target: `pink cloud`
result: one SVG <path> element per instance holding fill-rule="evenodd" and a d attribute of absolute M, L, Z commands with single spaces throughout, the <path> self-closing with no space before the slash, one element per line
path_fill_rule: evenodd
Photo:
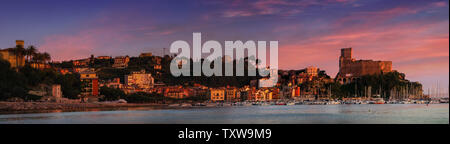
<path fill-rule="evenodd" d="M 346 28 L 335 33 L 322 35 L 299 41 L 295 43 L 281 45 L 279 55 L 283 57 L 279 57 L 280 64 L 280 68 L 287 69 L 298 69 L 303 68 L 313 63 L 319 67 L 327 71 L 330 76 L 334 77 L 338 70 L 338 65 L 339 49 L 345 47 L 352 46 L 354 49 L 354 58 L 359 59 L 388 60 L 393 61 L 393 67 L 401 72 L 412 73 L 412 76 L 420 75 L 420 70 L 415 69 L 411 69 L 415 65 L 417 60 L 438 59 L 447 58 L 447 61 L 439 61 L 439 65 L 435 64 L 426 66 L 427 61 L 423 61 L 423 67 L 429 68 L 433 70 L 448 69 L 449 37 L 448 33 L 429 33 L 448 26 L 448 21 L 443 22 L 427 24 L 420 22 L 407 22 L 393 25 L 386 27 L 381 27 L 369 29 L 355 29 L 351 27 Z"/>
<path fill-rule="evenodd" d="M 102 29 L 87 29 L 75 34 L 58 34 L 47 36 L 43 39 L 43 43 L 40 47 L 41 51 L 49 52 L 52 56 L 52 60 L 59 61 L 73 59 L 79 59 L 88 57 L 100 48 L 103 48 L 112 44 L 116 44 L 128 41 L 135 38 L 133 36 L 120 31 L 116 28 L 104 28 Z"/>
<path fill-rule="evenodd" d="M 302 12 L 304 8 L 314 5 L 322 5 L 322 6 L 334 3 L 346 3 L 355 1 L 353 0 L 334 0 L 318 1 L 314 0 L 298 1 L 276 0 L 260 0 L 253 2 L 245 2 L 238 0 L 236 0 L 231 2 L 227 9 L 223 12 L 223 16 L 228 18 L 235 17 L 244 17 L 260 15 L 272 15 L 289 16 L 297 14 Z"/>

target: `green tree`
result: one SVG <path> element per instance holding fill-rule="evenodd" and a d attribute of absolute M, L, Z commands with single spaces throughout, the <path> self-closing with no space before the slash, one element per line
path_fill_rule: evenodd
<path fill-rule="evenodd" d="M 37 53 L 37 50 L 35 46 L 31 45 L 26 49 L 25 50 L 26 61 L 28 62 L 32 59 L 30 58 Z"/>
<path fill-rule="evenodd" d="M 114 101 L 119 99 L 125 96 L 125 94 L 122 90 L 113 88 L 109 88 L 109 87 L 104 86 L 100 88 L 100 94 L 104 96 L 101 100 L 102 101 Z"/>
<path fill-rule="evenodd" d="M 26 50 L 22 47 L 24 46 L 17 45 L 14 49 L 15 59 L 16 57 L 16 62 L 15 66 L 18 67 L 19 67 L 19 60 L 20 62 L 19 58 L 24 55 L 25 51 Z"/>
<path fill-rule="evenodd" d="M 57 79 L 56 83 L 61 85 L 62 92 L 64 96 L 65 97 L 71 99 L 76 99 L 80 98 L 78 96 L 81 92 L 81 87 L 80 76 L 81 75 L 73 73 L 75 74 L 71 74 L 59 75 L 57 78 Z"/>
<path fill-rule="evenodd" d="M 51 57 L 49 53 L 45 52 L 42 54 L 42 59 L 44 63 L 49 62 L 51 59 Z"/>
<path fill-rule="evenodd" d="M 0 100 L 6 100 L 9 98 L 18 97 L 27 100 L 27 96 L 28 96 L 27 92 L 28 90 L 26 86 L 26 80 L 23 75 L 22 75 L 11 68 L 11 66 L 9 62 L 2 59 L 0 59 Z"/>

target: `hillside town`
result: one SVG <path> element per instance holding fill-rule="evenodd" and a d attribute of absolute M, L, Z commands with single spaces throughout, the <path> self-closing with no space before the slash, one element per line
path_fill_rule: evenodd
<path fill-rule="evenodd" d="M 448 99 L 431 99 L 429 93 L 425 94 L 421 84 L 417 82 L 411 82 L 405 78 L 405 74 L 392 69 L 392 61 L 357 60 L 353 58 L 352 48 L 342 48 L 339 59 L 339 72 L 333 79 L 326 71 L 314 66 L 310 66 L 296 70 L 278 70 L 278 81 L 275 87 L 259 87 L 260 81 L 265 77 L 254 77 L 234 79 L 230 78 L 226 80 L 215 77 L 209 79 L 197 78 L 176 78 L 171 76 L 169 70 L 169 64 L 173 56 L 166 55 L 157 57 L 150 52 L 144 52 L 135 57 L 126 55 L 122 56 L 96 56 L 92 55 L 82 59 L 59 62 L 52 62 L 49 53 L 39 53 L 34 46 L 25 47 L 25 42 L 17 39 L 15 48 L 0 49 L 0 58 L 9 63 L 8 73 L 19 73 L 27 78 L 23 84 L 23 96 L 18 92 L 3 85 L 1 89 L 0 101 L 19 102 L 27 101 L 40 102 L 71 103 L 95 103 L 99 102 L 120 103 L 156 103 L 174 106 L 245 105 L 286 105 L 309 104 L 381 104 L 390 103 L 394 104 L 415 103 L 448 103 Z M 37 73 L 42 74 L 38 79 L 34 78 Z"/>

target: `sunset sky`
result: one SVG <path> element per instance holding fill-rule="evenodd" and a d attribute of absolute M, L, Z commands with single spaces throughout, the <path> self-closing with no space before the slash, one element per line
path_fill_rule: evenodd
<path fill-rule="evenodd" d="M 353 47 L 354 57 L 358 59 L 388 60 L 393 62 L 393 69 L 406 73 L 408 79 L 422 82 L 426 90 L 440 84 L 443 91 L 447 92 L 449 79 L 449 0 L 304 0 L 300 1 L 280 0 L 254 0 L 250 1 L 236 0 L 96 0 L 2 0 L 0 4 L 0 48 L 14 47 L 16 39 L 25 40 L 26 45 L 36 45 L 40 51 L 49 52 L 55 61 L 85 58 L 92 54 L 114 56 L 124 55 L 135 56 L 142 52 L 152 52 L 156 55 L 161 55 L 164 48 L 168 48 L 173 41 L 180 40 L 192 41 L 192 32 L 201 32 L 203 41 L 214 40 L 221 42 L 228 40 L 279 40 L 279 64 L 281 69 L 301 69 L 311 65 L 326 71 L 333 78 L 338 71 L 339 49 L 345 47 Z"/>

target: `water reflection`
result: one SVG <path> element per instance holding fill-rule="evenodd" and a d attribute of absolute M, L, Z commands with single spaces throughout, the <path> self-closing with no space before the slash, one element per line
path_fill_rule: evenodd
<path fill-rule="evenodd" d="M 109 123 L 113 124 L 130 123 L 138 123 L 173 124 L 180 123 L 184 124 L 207 123 L 222 123 L 231 124 L 235 123 L 252 124 L 260 123 L 265 124 L 279 123 L 294 124 L 332 124 L 336 123 L 340 124 L 355 123 L 385 123 L 390 124 L 403 123 L 407 124 L 420 123 L 449 123 L 449 108 L 448 104 L 437 104 L 428 106 L 418 105 L 308 105 L 286 106 L 261 106 L 239 107 L 201 108 L 175 109 L 167 109 L 151 107 L 140 107 L 112 109 L 89 109 L 89 111 L 75 112 L 66 112 L 59 110 L 51 111 L 54 113 L 8 114 L 0 115 L 0 123 L 76 123 Z"/>

